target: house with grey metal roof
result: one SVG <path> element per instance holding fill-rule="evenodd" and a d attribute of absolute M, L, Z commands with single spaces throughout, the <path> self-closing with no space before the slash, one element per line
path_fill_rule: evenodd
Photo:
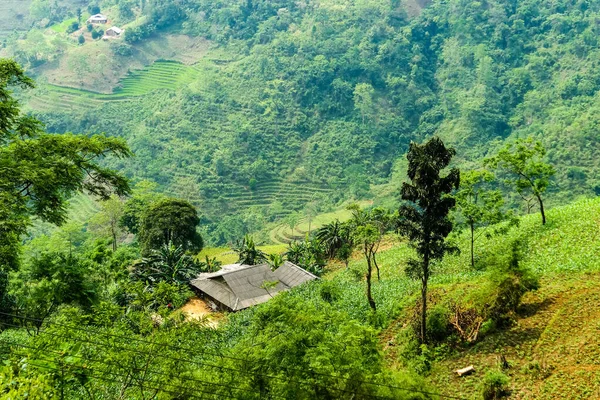
<path fill-rule="evenodd" d="M 233 264 L 224 266 L 217 272 L 201 274 L 189 283 L 205 298 L 214 303 L 217 308 L 233 311 L 241 310 L 267 301 L 280 292 L 288 290 L 301 284 L 318 278 L 309 272 L 294 264 L 287 261 L 273 272 L 268 264 L 252 265 Z"/>

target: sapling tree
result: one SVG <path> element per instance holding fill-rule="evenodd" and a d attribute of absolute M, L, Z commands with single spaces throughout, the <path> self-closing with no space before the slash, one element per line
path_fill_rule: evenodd
<path fill-rule="evenodd" d="M 475 268 L 474 244 L 483 232 L 476 233 L 477 228 L 485 227 L 505 221 L 509 223 L 490 231 L 485 231 L 486 235 L 498 234 L 503 233 L 511 226 L 519 222 L 512 213 L 503 211 L 504 203 L 501 191 L 490 188 L 490 183 L 495 179 L 491 172 L 484 170 L 476 170 L 462 173 L 461 178 L 460 187 L 455 196 L 457 209 L 459 216 L 458 224 L 469 229 L 470 237 L 470 250 L 471 266 Z"/>
<path fill-rule="evenodd" d="M 512 143 L 507 144 L 497 155 L 485 160 L 485 165 L 495 169 L 506 174 L 504 181 L 507 185 L 513 186 L 518 194 L 525 199 L 528 192 L 532 194 L 538 202 L 542 220 L 542 224 L 546 224 L 546 218 L 542 196 L 546 191 L 550 183 L 551 178 L 555 173 L 555 169 L 550 164 L 546 163 L 542 160 L 546 153 L 545 149 L 541 142 L 529 138 L 525 140 L 518 140 Z"/>
<path fill-rule="evenodd" d="M 367 272 L 366 276 L 367 290 L 367 298 L 370 306 L 375 312 L 376 306 L 372 294 L 371 287 L 373 266 L 377 271 L 378 280 L 380 280 L 380 273 L 376 258 L 376 255 L 384 235 L 391 228 L 391 216 L 388 210 L 377 208 L 370 210 L 362 210 L 356 203 L 349 207 L 353 215 L 349 223 L 352 230 L 352 243 L 360 249 L 364 256 L 367 264 Z"/>
<path fill-rule="evenodd" d="M 433 260 L 441 260 L 446 253 L 457 250 L 446 242 L 447 237 L 453 229 L 453 225 L 449 217 L 449 212 L 455 205 L 455 199 L 449 194 L 459 187 L 460 179 L 459 169 L 453 168 L 446 175 L 441 176 L 442 171 L 447 168 L 456 151 L 452 148 L 447 148 L 439 138 L 435 137 L 423 144 L 411 143 L 407 156 L 408 160 L 408 169 L 407 174 L 410 181 L 403 183 L 401 190 L 401 197 L 406 203 L 399 208 L 398 228 L 401 233 L 407 236 L 419 257 L 410 261 L 407 271 L 410 275 L 421 280 L 421 341 L 426 344 L 426 322 L 428 281 L 431 273 L 430 265 Z"/>

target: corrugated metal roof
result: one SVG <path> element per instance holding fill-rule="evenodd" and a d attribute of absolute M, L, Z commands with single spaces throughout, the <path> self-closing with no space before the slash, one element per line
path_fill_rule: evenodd
<path fill-rule="evenodd" d="M 236 264 L 224 266 L 221 270 L 214 273 L 207 273 L 201 274 L 195 279 L 191 281 L 192 285 L 232 310 L 235 311 L 268 301 L 273 295 L 313 279 L 318 279 L 314 275 L 287 261 L 273 273 L 268 264 L 263 264 L 251 266 Z"/>
<path fill-rule="evenodd" d="M 274 274 L 278 280 L 287 286 L 291 288 L 299 285 L 305 282 L 313 280 L 318 279 L 316 276 L 302 268 L 290 262 L 287 261 L 275 271 L 274 270 Z"/>
<path fill-rule="evenodd" d="M 235 293 L 241 301 L 276 293 L 287 288 L 285 285 L 282 285 L 277 277 L 271 270 L 268 264 L 262 264 L 224 274 L 223 277 L 227 283 L 232 292 Z"/>

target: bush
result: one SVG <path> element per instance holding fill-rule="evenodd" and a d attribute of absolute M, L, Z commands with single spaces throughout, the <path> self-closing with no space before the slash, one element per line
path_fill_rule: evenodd
<path fill-rule="evenodd" d="M 336 301 L 341 297 L 342 293 L 339 287 L 334 281 L 322 281 L 320 288 L 320 295 L 323 300 L 329 303 L 332 303 Z"/>
<path fill-rule="evenodd" d="M 96 4 L 90 4 L 88 7 L 88 12 L 92 15 L 99 14 L 101 11 L 100 7 Z"/>
<path fill-rule="evenodd" d="M 427 321 L 427 334 L 430 340 L 436 342 L 440 342 L 444 340 L 453 333 L 450 322 L 450 310 L 444 305 L 439 304 L 428 310 Z"/>
<path fill-rule="evenodd" d="M 508 384 L 509 380 L 507 376 L 501 372 L 497 371 L 490 371 L 484 376 L 482 384 L 482 394 L 484 400 L 493 400 L 500 399 L 509 395 L 510 393 L 508 388 Z"/>
<path fill-rule="evenodd" d="M 81 45 L 85 43 L 85 36 L 84 38 L 83 34 L 79 36 L 78 39 L 78 43 Z"/>
<path fill-rule="evenodd" d="M 73 22 L 72 24 L 67 27 L 66 31 L 69 35 L 70 34 L 78 30 L 79 30 L 80 27 L 78 22 Z"/>
<path fill-rule="evenodd" d="M 126 44 L 122 43 L 113 43 L 113 52 L 118 55 L 121 56 L 127 57 L 132 55 L 133 53 L 132 47 Z"/>

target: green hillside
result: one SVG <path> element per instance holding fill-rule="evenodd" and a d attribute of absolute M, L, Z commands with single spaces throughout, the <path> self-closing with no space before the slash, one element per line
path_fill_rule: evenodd
<path fill-rule="evenodd" d="M 370 190 L 393 179 L 394 164 L 403 157 L 408 142 L 436 134 L 458 149 L 458 164 L 470 168 L 506 141 L 530 135 L 541 140 L 548 150 L 547 157 L 558 170 L 552 189 L 555 203 L 600 192 L 598 178 L 596 116 L 598 79 L 594 73 L 598 55 L 595 36 L 597 4 L 522 1 L 513 5 L 501 2 L 474 3 L 460 0 L 434 2 L 421 10 L 425 3 L 372 1 L 362 4 L 322 2 L 318 7 L 300 7 L 294 2 L 258 2 L 249 8 L 241 7 L 233 0 L 216 4 L 196 0 L 172 9 L 133 9 L 129 39 L 106 44 L 87 41 L 82 47 L 72 43 L 45 65 L 31 67 L 43 79 L 58 80 L 60 70 L 72 72 L 74 53 L 88 54 L 90 65 L 114 58 L 121 69 L 128 63 L 126 54 L 139 65 L 143 47 L 168 35 L 180 35 L 164 60 L 135 67 L 123 76 L 111 74 L 107 96 L 42 84 L 27 105 L 42 118 L 52 131 L 104 131 L 126 138 L 138 156 L 124 168 L 131 177 L 156 179 L 166 191 L 194 198 L 219 230 L 216 214 L 235 215 L 253 205 L 268 221 L 282 217 L 272 191 L 250 196 L 247 190 L 252 180 L 266 188 L 281 182 L 292 185 L 285 191 L 293 201 L 283 198 L 284 208 L 302 211 L 311 197 L 300 193 L 304 186 L 336 192 L 318 203 L 324 213 L 348 199 L 374 196 Z M 192 64 L 175 63 L 197 47 L 185 46 L 185 37 L 209 39 L 213 46 Z M 96 82 L 97 72 L 81 72 L 83 86 Z M 194 193 L 180 193 L 181 182 L 192 179 Z M 237 24 L 231 25 L 223 17 L 229 13 L 239 16 Z M 157 31 L 143 30 L 154 19 Z M 108 7 L 109 15 L 118 16 L 118 10 Z M 87 51 L 97 48 L 104 59 Z M 135 97 L 135 102 L 117 102 Z"/>
<path fill-rule="evenodd" d="M 468 297 L 485 285 L 494 261 L 510 253 L 510 245 L 516 240 L 522 242 L 522 265 L 540 277 L 540 289 L 528 294 L 509 328 L 485 334 L 474 344 L 448 348 L 442 347 L 432 353 L 432 367 L 426 378 L 443 394 L 470 399 L 481 399 L 480 385 L 486 372 L 500 370 L 499 357 L 504 354 L 511 366 L 505 372 L 510 378 L 511 398 L 537 399 L 575 398 L 582 399 L 597 396 L 598 360 L 596 354 L 599 343 L 597 335 L 599 313 L 598 304 L 600 273 L 600 242 L 598 238 L 600 230 L 600 200 L 583 200 L 550 211 L 548 225 L 541 227 L 538 215 L 531 215 L 523 218 L 518 228 L 514 228 L 505 236 L 483 240 L 480 244 L 480 271 L 469 268 L 468 236 L 459 236 L 458 241 L 461 255 L 448 257 L 434 270 L 434 298 Z M 405 342 L 403 336 L 414 298 L 418 292 L 418 283 L 407 278 L 403 271 L 412 252 L 405 244 L 397 244 L 379 254 L 382 281 L 374 284 L 374 296 L 382 315 L 393 315 L 404 308 L 399 319 L 388 324 L 380 331 L 380 341 L 385 350 L 388 364 L 393 368 L 404 368 L 407 361 L 402 355 Z M 354 280 L 352 270 L 367 268 L 365 262 L 358 259 L 350 263 L 350 270 L 330 274 L 331 279 L 343 288 L 337 306 L 359 319 L 367 319 L 368 305 L 364 298 L 364 284 Z M 452 371 L 474 364 L 476 374 L 459 379 Z M 317 297 L 318 289 L 310 290 Z"/>
<path fill-rule="evenodd" d="M 345 399 L 435 400 L 440 399 L 600 399 L 600 44 L 600 0 L 317 0 L 8 0 L 0 2 L 0 387 L 1 399 Z M 237 261 L 251 266 L 225 276 L 205 275 Z M 87 24 L 89 15 L 106 14 L 107 23 Z M 120 36 L 103 36 L 112 26 L 123 28 Z M 458 370 L 471 366 L 470 374 L 459 376 Z"/>

